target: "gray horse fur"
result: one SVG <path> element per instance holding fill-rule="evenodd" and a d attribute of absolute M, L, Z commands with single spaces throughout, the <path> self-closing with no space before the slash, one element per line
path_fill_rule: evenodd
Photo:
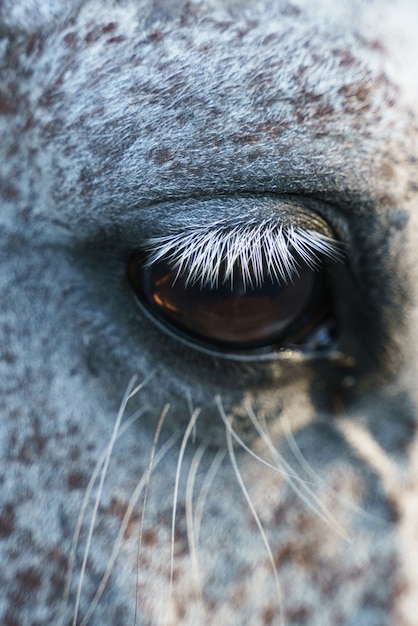
<path fill-rule="evenodd" d="M 414 0 L 160 0 L 4 1 L 0 1 L 0 622 L 6 626 L 64 625 L 231 626 L 415 626 L 418 613 L 418 441 L 417 437 L 418 263 L 418 9 Z M 162 332 L 138 307 L 126 276 L 129 257 L 149 239 L 227 219 L 244 228 L 248 218 L 268 215 L 320 215 L 344 245 L 344 260 L 329 269 L 338 328 L 338 348 L 317 358 L 289 348 L 271 360 L 236 361 L 204 354 Z M 156 445 L 160 415 L 167 413 Z M 126 406 L 121 400 L 139 384 Z"/>

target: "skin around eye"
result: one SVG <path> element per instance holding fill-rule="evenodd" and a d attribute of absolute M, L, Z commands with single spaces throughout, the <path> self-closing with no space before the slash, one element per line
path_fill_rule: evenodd
<path fill-rule="evenodd" d="M 202 342 L 207 345 L 233 351 L 258 349 L 268 346 L 283 346 L 291 340 L 301 343 L 323 319 L 329 313 L 323 305 L 324 278 L 322 271 L 314 271 L 300 260 L 297 273 L 286 283 L 267 276 L 261 285 L 243 284 L 238 275 L 233 282 L 214 286 L 203 286 L 199 284 L 190 284 L 185 277 L 163 260 L 150 264 L 144 263 L 142 254 L 134 254 L 129 262 L 128 275 L 132 287 L 140 302 L 150 315 L 173 332 L 184 336 L 190 341 Z"/>

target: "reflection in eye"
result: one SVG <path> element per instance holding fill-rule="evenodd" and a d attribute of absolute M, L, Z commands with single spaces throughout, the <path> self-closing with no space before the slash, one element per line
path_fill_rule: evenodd
<path fill-rule="evenodd" d="M 295 342 L 303 330 L 307 335 L 312 324 L 312 316 L 318 316 L 323 288 L 324 278 L 320 272 L 315 272 L 302 263 L 298 274 L 291 283 L 281 285 L 268 277 L 261 286 L 243 288 L 236 282 L 234 286 L 226 285 L 215 288 L 186 284 L 184 277 L 180 276 L 176 277 L 176 272 L 167 263 L 157 262 L 149 267 L 142 265 L 140 256 L 134 256 L 130 262 L 129 273 L 131 283 L 142 304 L 154 315 L 175 330 L 187 334 L 191 338 L 220 347 L 242 350 L 261 347 L 277 343 L 282 338 L 289 338 L 293 333 Z"/>
<path fill-rule="evenodd" d="M 178 253 L 185 249 L 184 238 L 177 242 L 177 251 L 165 245 L 150 257 L 143 253 L 135 253 L 129 262 L 128 274 L 131 285 L 146 312 L 165 329 L 201 349 L 221 353 L 236 354 L 269 349 L 274 351 L 287 346 L 298 346 L 307 350 L 329 349 L 334 342 L 336 330 L 328 281 L 325 269 L 321 267 L 319 254 L 336 257 L 336 251 L 331 239 L 318 235 L 316 251 L 313 243 L 308 248 L 306 235 L 297 238 L 298 252 L 289 246 L 282 233 L 275 256 L 262 238 L 252 239 L 252 245 L 243 247 L 240 239 L 240 254 L 235 253 L 230 239 L 228 248 L 213 244 L 214 237 L 206 232 L 205 243 L 212 242 L 209 250 L 198 250 L 199 246 L 188 243 L 189 261 Z M 200 274 L 192 273 L 200 262 Z M 206 265 L 201 262 L 203 254 Z M 310 234 L 310 242 L 315 240 Z"/>

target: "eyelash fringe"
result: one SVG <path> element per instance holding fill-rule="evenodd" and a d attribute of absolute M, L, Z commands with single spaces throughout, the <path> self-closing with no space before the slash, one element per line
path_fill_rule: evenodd
<path fill-rule="evenodd" d="M 335 260 L 341 260 L 342 256 L 339 242 L 317 231 L 290 226 L 278 225 L 273 219 L 234 227 L 221 222 L 200 227 L 191 228 L 180 234 L 151 238 L 146 241 L 146 249 L 150 254 L 146 264 L 148 267 L 162 259 L 169 263 L 177 271 L 174 283 L 182 275 L 186 285 L 191 284 L 214 289 L 229 282 L 232 290 L 235 272 L 239 271 L 243 287 L 260 287 L 267 278 L 285 284 L 292 281 L 294 275 L 298 275 L 298 257 L 314 271 L 320 267 L 320 255 Z"/>

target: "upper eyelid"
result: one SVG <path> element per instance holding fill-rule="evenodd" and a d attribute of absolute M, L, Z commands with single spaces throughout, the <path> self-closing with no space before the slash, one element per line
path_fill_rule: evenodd
<path fill-rule="evenodd" d="M 231 226 L 226 219 L 202 226 L 190 226 L 182 232 L 160 237 L 150 237 L 145 243 L 145 249 L 148 253 L 147 266 L 163 259 L 171 264 L 177 271 L 177 275 L 182 274 L 186 282 L 203 286 L 217 287 L 219 283 L 233 282 L 234 268 L 239 264 L 243 281 L 254 286 L 260 286 L 267 276 L 281 282 L 288 283 L 297 271 L 297 256 L 312 269 L 318 268 L 320 259 L 319 255 L 335 260 L 342 260 L 341 243 L 330 236 L 312 228 L 305 228 L 282 223 L 275 216 L 260 220 L 252 220 L 238 226 Z"/>

